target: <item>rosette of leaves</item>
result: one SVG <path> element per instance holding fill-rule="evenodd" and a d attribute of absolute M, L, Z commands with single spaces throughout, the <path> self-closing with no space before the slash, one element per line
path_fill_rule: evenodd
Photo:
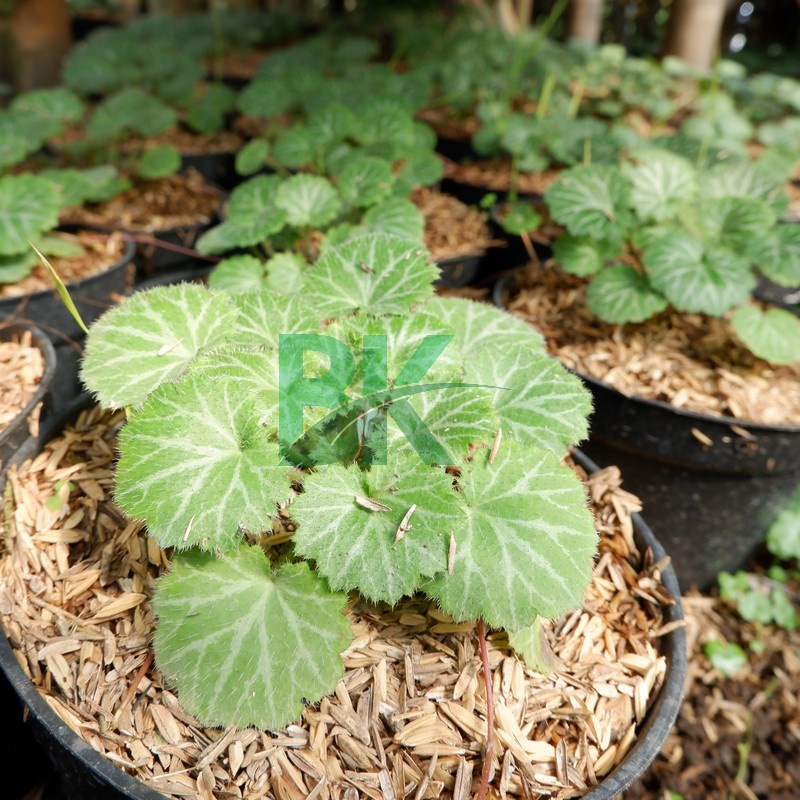
<path fill-rule="evenodd" d="M 388 604 L 422 590 L 457 621 L 484 619 L 490 626 L 518 631 L 579 604 L 590 575 L 597 534 L 577 475 L 559 462 L 569 444 L 586 436 L 590 397 L 579 381 L 545 353 L 541 337 L 520 320 L 485 305 L 459 299 L 434 297 L 435 268 L 420 245 L 392 236 L 372 234 L 327 250 L 306 274 L 302 292 L 283 296 L 261 289 L 232 294 L 186 284 L 143 291 L 107 313 L 91 328 L 81 377 L 104 406 L 128 408 L 128 420 L 120 435 L 115 498 L 131 517 L 143 519 L 159 546 L 175 548 L 168 573 L 159 580 L 153 602 L 158 621 L 155 642 L 157 664 L 189 712 L 208 724 L 277 728 L 297 718 L 305 705 L 332 691 L 343 672 L 341 655 L 353 638 L 344 612 L 351 592 Z M 323 400 L 296 441 L 288 441 L 280 410 L 299 401 L 303 380 L 333 374 L 337 389 Z M 291 541 L 277 547 L 271 535 L 280 509 L 296 523 Z M 327 453 L 327 463 L 301 461 L 302 453 Z M 443 454 L 435 463 L 420 456 L 429 445 Z M 302 370 L 285 374 L 286 364 L 299 358 Z M 328 353 L 328 360 L 305 357 L 317 351 Z"/>
<path fill-rule="evenodd" d="M 756 269 L 778 284 L 791 287 L 800 284 L 800 227 L 778 223 L 788 202 L 772 169 L 765 169 L 757 162 L 731 160 L 701 171 L 685 158 L 662 150 L 639 151 L 634 162 L 615 166 L 576 167 L 566 171 L 544 195 L 551 216 L 567 229 L 554 243 L 554 256 L 565 271 L 588 278 L 587 305 L 601 319 L 610 323 L 642 322 L 667 308 L 716 316 L 729 315 L 735 333 L 753 353 L 773 363 L 790 363 L 800 358 L 800 319 L 776 307 L 765 310 L 749 301 L 756 284 Z"/>

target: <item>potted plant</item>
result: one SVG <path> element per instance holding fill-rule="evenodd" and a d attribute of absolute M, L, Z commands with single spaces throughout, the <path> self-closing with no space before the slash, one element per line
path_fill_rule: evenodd
<path fill-rule="evenodd" d="M 665 521 L 663 532 L 683 582 L 707 586 L 720 571 L 737 569 L 758 543 L 767 525 L 800 480 L 797 441 L 800 425 L 791 398 L 797 384 L 797 363 L 800 358 L 800 321 L 785 309 L 764 307 L 750 298 L 758 280 L 755 268 L 780 284 L 797 285 L 800 275 L 797 226 L 779 224 L 786 201 L 773 172 L 757 162 L 732 160 L 702 171 L 676 154 L 649 149 L 636 154 L 636 162 L 611 166 L 577 167 L 567 172 L 544 196 L 551 214 L 567 231 L 553 242 L 554 260 L 565 272 L 552 268 L 535 274 L 550 286 L 542 289 L 542 309 L 554 288 L 563 307 L 569 295 L 575 316 L 560 311 L 563 327 L 550 313 L 546 326 L 551 350 L 582 374 L 595 395 L 596 409 L 588 452 L 600 461 L 619 461 L 647 509 Z M 746 400 L 737 389 L 746 384 L 749 392 L 765 391 Z M 511 308 L 534 308 L 522 296 Z M 580 357 L 567 343 L 581 338 Z M 773 399 L 769 401 L 769 386 L 784 386 Z M 659 356 L 643 363 L 644 352 L 657 352 Z"/>
<path fill-rule="evenodd" d="M 155 543 L 174 549 L 169 570 L 158 582 L 153 604 L 159 619 L 155 642 L 158 668 L 177 689 L 185 711 L 213 725 L 281 728 L 322 697 L 319 711 L 309 707 L 304 714 L 340 714 L 324 699 L 343 675 L 341 653 L 352 640 L 345 592 L 357 589 L 370 603 L 391 603 L 420 590 L 457 624 L 476 620 L 484 680 L 491 685 L 485 626 L 509 629 L 518 648 L 535 661 L 542 645 L 540 615 L 554 615 L 579 602 L 590 576 L 597 535 L 580 479 L 560 462 L 566 445 L 585 434 L 588 395 L 577 380 L 544 354 L 540 338 L 526 325 L 484 305 L 431 295 L 436 270 L 417 243 L 371 234 L 328 250 L 308 271 L 303 292 L 283 297 L 261 290 L 232 296 L 188 284 L 139 293 L 93 327 L 82 376 L 105 406 L 128 408 L 116 476 L 116 498 L 133 518 L 144 518 Z M 637 770 L 626 763 L 590 796 L 610 797 L 632 780 Z M 639 744 L 656 751 L 678 709 L 674 695 L 661 721 Z M 350 705 L 345 737 L 369 740 L 368 727 Z M 486 764 L 491 763 L 494 705 L 488 688 Z M 463 771 L 452 777 L 468 793 L 472 781 Z M 533 635 L 527 646 L 514 638 L 519 628 Z M 484 796 L 490 775 L 487 765 L 477 794 Z M 647 585 L 658 596 L 657 565 Z M 403 728 L 408 745 L 419 726 Z M 316 407 L 304 428 L 304 405 Z M 497 717 L 512 725 L 503 702 Z M 349 387 L 354 378 L 364 394 Z"/>

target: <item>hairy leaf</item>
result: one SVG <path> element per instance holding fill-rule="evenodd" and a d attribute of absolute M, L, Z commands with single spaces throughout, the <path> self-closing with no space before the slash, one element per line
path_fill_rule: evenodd
<path fill-rule="evenodd" d="M 441 469 L 426 467 L 415 453 L 402 450 L 393 454 L 388 465 L 373 465 L 367 472 L 353 466 L 331 465 L 304 478 L 305 490 L 290 507 L 290 513 L 299 526 L 293 540 L 299 554 L 314 561 L 318 570 L 334 589 L 356 589 L 368 599 L 392 604 L 415 591 L 423 578 L 446 570 L 450 530 L 461 528 L 464 518 L 463 504 L 452 486 L 452 478 Z M 387 508 L 373 511 L 357 501 L 363 497 Z M 416 507 L 407 522 L 407 529 L 398 536 L 401 524 L 412 505 Z"/>
<path fill-rule="evenodd" d="M 331 592 L 323 581 L 305 564 L 284 564 L 273 573 L 269 561 L 259 547 L 245 547 L 217 558 L 195 551 L 174 556 L 170 572 L 158 582 L 152 605 L 159 621 L 155 636 L 157 668 L 177 687 L 182 705 L 206 725 L 278 729 L 300 717 L 305 705 L 333 691 L 344 672 L 341 654 L 352 641 L 352 629 L 344 613 L 347 596 Z"/>
<path fill-rule="evenodd" d="M 422 239 L 425 224 L 423 214 L 412 201 L 403 197 L 391 197 L 367 210 L 363 218 L 362 223 L 364 230 L 369 233 L 380 233 L 418 241 Z"/>
<path fill-rule="evenodd" d="M 374 205 L 387 197 L 391 191 L 394 180 L 390 163 L 375 157 L 358 154 L 348 157 L 337 172 L 337 187 L 342 198 L 350 207 L 365 208 Z"/>
<path fill-rule="evenodd" d="M 49 181 L 31 174 L 7 175 L 0 179 L 0 256 L 12 256 L 29 250 L 28 241 L 55 227 L 58 223 L 58 215 L 61 205 L 60 191 Z"/>
<path fill-rule="evenodd" d="M 563 664 L 550 647 L 546 634 L 542 626 L 542 619 L 537 617 L 536 621 L 531 625 L 518 631 L 509 632 L 509 644 L 524 661 L 527 667 L 542 674 L 550 674 L 562 668 Z"/>
<path fill-rule="evenodd" d="M 269 142 L 261 138 L 249 141 L 237 152 L 235 162 L 235 169 L 238 174 L 244 176 L 253 175 L 263 168 L 270 151 Z"/>
<path fill-rule="evenodd" d="M 638 273 L 628 265 L 620 264 L 602 270 L 591 282 L 587 290 L 587 303 L 592 312 L 605 321 L 614 324 L 630 322 L 642 322 L 666 308 L 668 303 L 664 296 L 652 286 L 647 277 Z"/>
<path fill-rule="evenodd" d="M 689 161 L 679 156 L 665 151 L 646 150 L 635 153 L 637 165 L 629 165 L 627 173 L 631 181 L 631 201 L 638 215 L 642 220 L 660 223 L 674 218 L 681 207 L 693 201 L 697 194 L 698 188 L 696 171 Z"/>
<path fill-rule="evenodd" d="M 754 354 L 774 364 L 788 364 L 800 361 L 800 318 L 785 309 L 772 308 L 765 311 L 754 305 L 746 305 L 734 310 L 732 317 L 732 324 L 737 335 Z"/>
<path fill-rule="evenodd" d="M 332 221 L 340 211 L 341 202 L 336 190 L 325 177 L 309 175 L 295 175 L 280 184 L 275 193 L 274 201 L 276 206 L 285 212 L 288 223 L 297 227 L 323 227 Z"/>
<path fill-rule="evenodd" d="M 406 314 L 413 304 L 431 296 L 433 292 L 432 284 L 439 270 L 428 261 L 427 253 L 422 246 L 393 236 L 375 234 L 358 238 L 326 251 L 309 271 L 304 296 L 321 318 L 341 317 L 357 311 L 362 311 L 374 314 Z"/>
<path fill-rule="evenodd" d="M 264 287 L 265 279 L 265 264 L 262 260 L 250 255 L 239 255 L 227 258 L 219 262 L 210 273 L 208 280 L 208 286 L 212 289 L 232 293 L 260 290 Z"/>
<path fill-rule="evenodd" d="M 462 529 L 455 531 L 456 549 L 453 572 L 441 574 L 424 585 L 425 591 L 441 604 L 442 609 L 459 621 L 483 618 L 491 626 L 519 630 L 532 624 L 537 616 L 554 617 L 580 604 L 584 590 L 590 579 L 597 537 L 592 516 L 587 507 L 583 486 L 575 473 L 560 465 L 558 457 L 543 450 L 504 440 L 492 465 L 487 451 L 478 451 L 472 463 L 464 465 L 459 481 L 467 508 L 467 520 Z"/>
<path fill-rule="evenodd" d="M 149 531 L 163 547 L 187 548 L 197 546 L 205 550 L 223 550 L 235 547 L 245 532 L 256 534 L 269 529 L 277 504 L 290 497 L 288 467 L 280 465 L 277 442 L 262 423 L 264 399 L 251 393 L 236 371 L 227 372 L 220 368 L 211 383 L 202 372 L 188 374 L 179 383 L 162 385 L 149 396 L 141 410 L 134 414 L 120 434 L 120 457 L 116 477 L 116 500 L 132 518 L 145 520 Z"/>
<path fill-rule="evenodd" d="M 566 234 L 556 239 L 553 244 L 553 255 L 558 263 L 566 272 L 583 277 L 596 274 L 602 269 L 607 259 L 611 258 L 619 253 L 619 248 L 612 243 L 586 237 L 577 237 Z"/>
<path fill-rule="evenodd" d="M 150 393 L 163 383 L 176 380 L 204 349 L 229 341 L 237 311 L 226 295 L 209 291 L 202 287 L 190 284 L 180 284 L 136 293 L 123 304 L 106 312 L 91 328 L 80 376 L 89 390 L 95 393 L 103 406 L 115 408 L 141 405 Z"/>
<path fill-rule="evenodd" d="M 308 313 L 309 305 L 306 298 L 296 294 L 281 296 L 267 288 L 263 290 L 236 294 L 233 298 L 239 312 L 236 322 L 235 338 L 238 344 L 245 346 L 253 346 L 273 349 L 278 347 L 280 334 L 309 333 L 319 333 L 321 328 L 318 315 Z"/>

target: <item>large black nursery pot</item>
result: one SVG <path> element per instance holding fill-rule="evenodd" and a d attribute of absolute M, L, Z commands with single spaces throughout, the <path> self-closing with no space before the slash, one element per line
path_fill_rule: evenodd
<path fill-rule="evenodd" d="M 626 488 L 642 499 L 643 510 L 672 559 L 682 587 L 695 585 L 702 590 L 712 587 L 720 571 L 734 571 L 744 566 L 762 542 L 767 528 L 800 485 L 800 426 L 763 425 L 728 417 L 678 409 L 667 403 L 624 395 L 609 384 L 577 372 L 592 393 L 594 402 L 589 439 L 581 448 L 601 465 L 616 464 L 624 475 Z M 504 309 L 506 293 L 513 285 L 513 274 L 498 281 L 494 290 L 494 303 Z"/>
<path fill-rule="evenodd" d="M 56 371 L 56 352 L 49 338 L 38 327 L 21 323 L 7 325 L 0 325 L 0 341 L 7 342 L 27 332 L 31 334 L 31 342 L 41 353 L 44 365 L 44 370 L 37 388 L 33 395 L 15 418 L 4 428 L 0 432 L 0 476 L 4 473 L 7 464 L 30 436 L 30 418 L 39 406 L 39 423 L 43 424 L 52 410 L 51 388 Z"/>
<path fill-rule="evenodd" d="M 92 748 L 61 720 L 22 671 L 6 636 L 0 637 L 0 667 L 21 705 L 15 711 L 14 723 L 24 720 L 24 733 L 30 732 L 52 764 L 59 778 L 64 797 L 70 800 L 163 800 L 163 796 L 126 773 Z M 680 709 L 686 668 L 686 641 L 684 629 L 679 626 L 662 637 L 667 667 L 664 681 L 638 733 L 635 744 L 616 768 L 594 789 L 584 796 L 583 800 L 610 800 L 633 783 L 657 757 Z M 91 396 L 83 395 L 45 424 L 37 441 L 29 440 L 16 454 L 12 463 L 19 465 L 39 452 L 47 441 L 60 433 L 65 425 L 75 420 L 80 412 L 92 404 Z M 634 538 L 640 551 L 651 550 L 656 561 L 665 557 L 665 551 L 641 516 L 633 514 Z M 671 565 L 662 570 L 662 582 L 677 602 L 666 610 L 666 623 L 683 621 L 679 583 Z M 577 450 L 573 454 L 574 459 L 590 473 L 599 468 L 584 454 Z M 0 493 L 4 489 L 0 478 Z"/>

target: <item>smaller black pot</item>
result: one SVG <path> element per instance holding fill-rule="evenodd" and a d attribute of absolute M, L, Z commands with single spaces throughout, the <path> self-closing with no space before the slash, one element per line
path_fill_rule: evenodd
<path fill-rule="evenodd" d="M 0 319 L 28 321 L 40 326 L 53 342 L 81 341 L 84 334 L 63 303 L 55 288 L 17 296 L 0 298 Z M 123 254 L 117 262 L 101 272 L 67 284 L 68 291 L 81 317 L 87 326 L 129 290 L 133 282 L 133 269 L 132 264 L 135 248 L 132 242 L 126 242 Z M 65 231 L 92 230 L 92 225 L 63 225 L 60 229 Z"/>
<path fill-rule="evenodd" d="M 800 286 L 792 288 L 785 287 L 770 280 L 760 275 L 754 295 L 759 299 L 782 308 L 800 316 Z"/>
<path fill-rule="evenodd" d="M 440 277 L 435 282 L 436 286 L 451 288 L 458 288 L 466 286 L 475 281 L 482 271 L 482 264 L 485 254 L 479 253 L 441 259 L 436 262 L 441 271 Z"/>
<path fill-rule="evenodd" d="M 51 388 L 56 372 L 56 352 L 51 342 L 43 332 L 35 326 L 17 323 L 0 327 L 0 341 L 7 341 L 26 332 L 30 332 L 33 345 L 41 352 L 44 362 L 44 370 L 38 386 L 32 397 L 20 412 L 4 429 L 0 430 L 0 476 L 4 474 L 6 464 L 30 436 L 30 417 L 40 405 L 39 423 L 43 424 L 52 412 L 52 401 Z"/>
<path fill-rule="evenodd" d="M 242 179 L 236 172 L 235 168 L 236 152 L 217 152 L 215 153 L 182 153 L 182 164 L 180 172 L 184 173 L 190 170 L 194 170 L 201 174 L 207 182 L 226 190 L 233 189 Z"/>
<path fill-rule="evenodd" d="M 136 241 L 136 285 L 150 278 L 207 266 L 209 262 L 194 252 L 194 246 L 199 236 L 218 222 L 215 218 L 208 222 L 201 222 L 144 235 L 131 234 L 131 238 Z M 154 241 L 142 241 L 146 238 Z"/>

